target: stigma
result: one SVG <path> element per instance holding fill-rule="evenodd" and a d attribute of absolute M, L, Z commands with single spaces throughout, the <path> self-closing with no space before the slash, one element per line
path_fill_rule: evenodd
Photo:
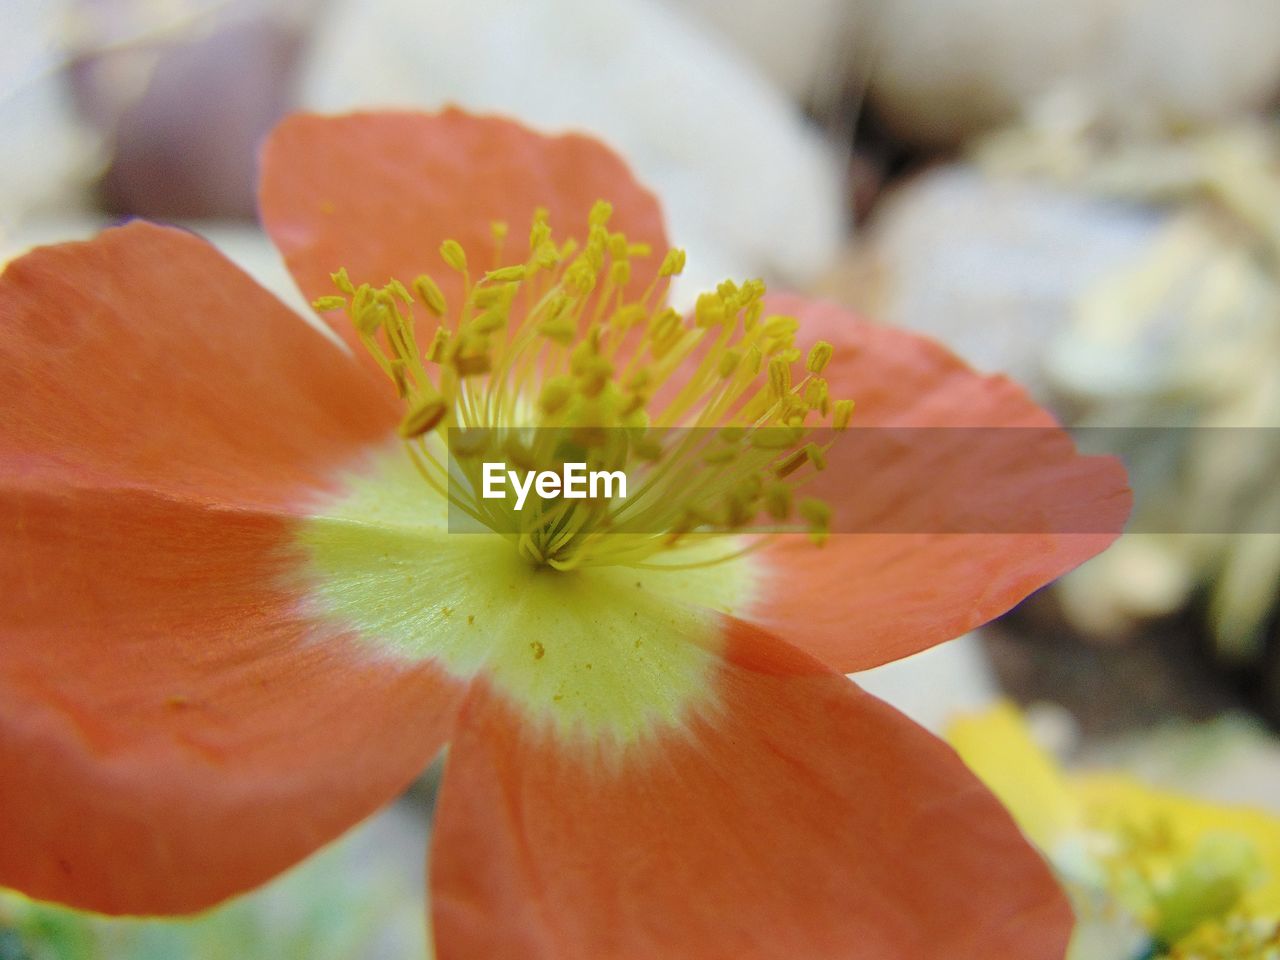
<path fill-rule="evenodd" d="M 478 269 L 474 253 L 447 239 L 438 250 L 444 268 L 458 276 L 461 300 L 451 303 L 432 274 L 356 285 L 342 268 L 332 275 L 337 294 L 314 301 L 319 311 L 342 310 L 404 404 L 398 434 L 424 481 L 470 521 L 504 537 L 530 562 L 563 571 L 594 565 L 677 568 L 730 561 L 761 546 L 769 534 L 807 533 L 820 544 L 829 534 L 831 511 L 824 502 L 795 495 L 806 479 L 825 467 L 832 436 L 849 425 L 854 402 L 831 397 L 823 372 L 833 355 L 832 345 L 819 340 L 803 352 L 796 342 L 800 322 L 791 316 L 765 314 L 763 281 L 725 282 L 699 296 L 688 317 L 665 304 L 669 284 L 684 268 L 685 252 L 671 248 L 658 260 L 651 249 L 608 227 L 613 208 L 601 200 L 590 211 L 586 237 L 557 239 L 542 208 L 533 217 L 526 248 L 510 255 L 507 224 L 492 224 L 493 246 Z M 496 462 L 527 472 L 561 472 L 570 461 L 588 470 L 626 477 L 626 482 L 580 498 L 537 494 L 519 502 L 485 495 Z M 722 547 L 696 550 L 696 562 L 682 564 L 679 549 L 718 536 Z"/>

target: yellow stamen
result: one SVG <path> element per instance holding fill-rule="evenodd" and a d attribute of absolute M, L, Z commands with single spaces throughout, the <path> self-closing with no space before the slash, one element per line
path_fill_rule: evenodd
<path fill-rule="evenodd" d="M 465 251 L 456 240 L 449 239 L 443 242 L 440 249 L 441 256 L 447 265 L 459 273 L 464 273 L 468 270 Z"/>
<path fill-rule="evenodd" d="M 811 373 L 820 374 L 825 368 L 833 356 L 833 346 L 825 341 L 818 341 L 810 348 L 806 364 L 807 368 Z"/>
<path fill-rule="evenodd" d="M 832 415 L 832 427 L 836 430 L 843 430 L 847 428 L 850 422 L 854 407 L 854 401 L 845 399 L 835 402 Z"/>
<path fill-rule="evenodd" d="M 819 544 L 830 532 L 831 510 L 813 498 L 794 503 L 792 489 L 826 465 L 826 449 L 806 439 L 815 426 L 848 427 L 853 402 L 832 399 L 822 373 L 834 353 L 830 343 L 817 342 L 804 355 L 794 342 L 800 325 L 793 316 L 763 316 L 763 282 L 724 283 L 698 297 L 691 319 L 663 305 L 666 284 L 685 267 L 684 251 L 668 250 L 643 292 L 632 288 L 637 263 L 651 256 L 650 248 L 608 228 L 613 207 L 599 201 L 589 213 L 587 237 L 557 242 L 545 210 L 534 213 L 525 262 L 501 263 L 507 227 L 493 224 L 493 263 L 473 284 L 466 250 L 452 238 L 440 245 L 441 260 L 462 278 L 462 307 L 453 312 L 435 278 L 422 273 L 408 289 L 396 279 L 381 287 L 353 284 L 344 268 L 331 275 L 339 294 L 315 301 L 318 311 L 344 308 L 363 342 L 408 405 L 400 430 L 420 473 L 464 512 L 509 539 L 529 561 L 567 571 L 586 565 L 660 566 L 657 555 L 701 532 L 748 531 L 763 519 L 772 531 L 808 531 Z M 567 461 L 584 462 L 589 470 L 618 471 L 630 478 L 628 495 L 571 499 L 531 494 L 527 508 L 516 512 L 511 501 L 482 498 L 483 464 L 499 456 L 513 469 L 558 472 Z M 424 351 L 415 333 L 415 305 L 435 326 Z M 741 543 L 731 543 L 706 564 L 742 555 Z"/>
<path fill-rule="evenodd" d="M 346 306 L 346 298 L 339 296 L 326 296 L 315 299 L 312 304 L 315 309 L 320 312 L 327 312 L 336 309 L 340 309 Z"/>
<path fill-rule="evenodd" d="M 414 288 L 424 306 L 436 317 L 443 317 L 447 312 L 447 304 L 443 295 L 435 281 L 430 276 L 421 275 L 414 282 Z"/>

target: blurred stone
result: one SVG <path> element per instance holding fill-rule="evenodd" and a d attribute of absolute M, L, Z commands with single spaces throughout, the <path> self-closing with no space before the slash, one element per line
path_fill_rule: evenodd
<path fill-rule="evenodd" d="M 1176 722 L 1089 742 L 1074 760 L 1079 769 L 1120 769 L 1154 786 L 1184 792 L 1214 803 L 1247 805 L 1280 814 L 1280 743 L 1255 720 L 1240 713 L 1226 713 L 1210 721 L 1195 724 Z"/>
<path fill-rule="evenodd" d="M 1069 97 L 1077 100 L 1091 119 L 1114 131 L 1153 133 L 1211 124 L 1261 107 L 1280 90 L 1280 0 L 1221 0 L 1208 6 L 1198 0 L 926 0 L 814 0 L 785 4 L 724 4 L 706 0 L 680 0 L 723 31 L 791 94 L 818 108 L 842 105 L 841 92 L 861 92 L 870 77 L 869 99 L 873 108 L 902 139 L 928 146 L 955 146 L 975 135 L 1023 117 L 1046 98 Z"/>
<path fill-rule="evenodd" d="M 1135 918 L 1115 908 L 1113 904 L 1105 903 L 1092 904 L 1092 909 L 1081 910 L 1081 904 L 1076 904 L 1077 910 L 1086 915 L 1079 919 L 1065 960 L 1130 960 L 1150 956 L 1150 943 L 1146 932 Z"/>
<path fill-rule="evenodd" d="M 1046 0 L 1033 4 L 1012 0 L 895 0 L 891 3 L 871 1 L 878 14 L 864 44 L 876 64 L 870 97 L 877 110 L 901 136 L 919 143 L 947 146 L 1024 115 L 1046 96 L 1077 96 L 1094 119 L 1112 130 L 1151 132 L 1205 125 L 1261 107 L 1280 90 L 1280 3 L 1275 0 L 1222 0 L 1209 6 L 1194 0 Z"/>
<path fill-rule="evenodd" d="M 884 122 L 902 139 L 932 146 L 954 145 L 979 132 L 1016 119 L 1022 109 L 1073 75 L 1089 69 L 1091 33 L 1098 19 L 1100 0 L 1043 0 L 1032 5 L 1018 0 L 962 0 L 943 3 L 936 0 L 897 0 L 875 4 L 876 16 L 863 47 L 875 61 L 869 99 Z"/>
<path fill-rule="evenodd" d="M 723 32 L 740 52 L 756 64 L 780 89 L 796 101 L 826 113 L 837 106 L 847 86 L 857 87 L 859 65 L 855 39 L 871 25 L 875 4 L 853 0 L 790 0 L 786 4 L 770 0 L 739 0 L 729 5 L 720 0 L 678 0 L 678 5 L 690 10 L 703 22 Z"/>
<path fill-rule="evenodd" d="M 303 39 L 303 13 L 317 5 L 309 0 L 285 0 L 281 2 L 188 0 L 167 8 L 122 0 L 81 0 L 81 52 L 75 67 L 76 91 L 82 106 L 111 137 L 113 156 L 101 184 L 102 201 L 111 212 L 159 218 L 214 217 L 253 218 L 256 208 L 256 157 L 260 141 L 292 104 L 291 78 Z"/>
<path fill-rule="evenodd" d="M 1097 639 L 1120 640 L 1129 638 L 1140 623 L 1174 614 L 1183 607 L 1196 585 L 1196 561 L 1182 548 L 1186 541 L 1173 538 L 1131 533 L 1117 542 L 1107 552 L 1105 560 L 1086 564 L 1062 580 L 1057 587 L 1060 602 L 1066 615 L 1075 627 Z"/>
<path fill-rule="evenodd" d="M 1111 202 L 1065 187 L 1023 179 L 992 177 L 971 164 L 935 167 L 889 193 L 858 242 L 819 287 L 825 293 L 886 322 L 924 333 L 945 343 L 980 370 L 1007 372 L 1043 401 L 1051 398 L 1044 365 L 1046 345 L 1071 325 L 1075 301 L 1081 293 L 1142 252 L 1158 231 L 1164 215 L 1136 205 Z"/>
<path fill-rule="evenodd" d="M 0 243 L 28 217 L 67 213 L 89 206 L 89 184 L 100 168 L 103 157 L 101 139 L 78 116 L 64 70 L 71 56 L 68 29 L 72 3 L 43 0 L 7 0 L 0 4 L 0 36 L 4 51 L 0 58 L 0 129 L 4 130 L 5 146 L 0 155 Z"/>
<path fill-rule="evenodd" d="M 116 128 L 117 150 L 101 187 L 107 209 L 152 217 L 231 216 L 253 218 L 256 208 L 255 158 L 260 141 L 287 109 L 281 75 L 297 46 L 297 39 L 266 24 L 245 22 L 163 58 L 146 93 Z"/>

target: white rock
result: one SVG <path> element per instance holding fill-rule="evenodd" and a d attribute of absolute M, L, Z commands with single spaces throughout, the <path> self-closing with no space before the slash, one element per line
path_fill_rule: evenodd
<path fill-rule="evenodd" d="M 870 27 L 875 5 L 854 0 L 789 0 L 784 4 L 774 0 L 678 0 L 678 5 L 690 10 L 702 22 L 717 28 L 787 94 L 798 102 L 833 107 L 849 78 L 856 75 L 861 63 L 856 50 L 856 37 Z"/>
<path fill-rule="evenodd" d="M 1142 253 L 1158 230 L 1162 216 L 1138 207 L 1112 204 L 1066 188 L 1022 180 L 989 177 L 971 166 L 938 167 L 909 182 L 889 196 L 865 234 L 850 266 L 858 277 L 874 276 L 877 289 L 864 308 L 879 319 L 938 338 L 980 370 L 1007 372 L 1044 399 L 1048 398 L 1043 358 L 1048 344 L 1072 325 L 1077 297 L 1111 272 Z M 830 282 L 831 290 L 843 299 L 858 298 L 861 280 L 851 284 L 836 276 Z"/>
<path fill-rule="evenodd" d="M 1089 59 L 1090 32 L 1097 18 L 1100 0 L 971 0 L 898 0 L 875 4 L 875 20 L 861 43 L 875 63 L 870 97 L 893 131 L 911 140 L 935 144 L 954 144 L 974 133 L 1016 116 L 1023 106 L 1048 93 Z"/>
<path fill-rule="evenodd" d="M 0 128 L 4 133 L 4 148 L 0 153 L 0 240 L 31 215 L 87 207 L 87 185 L 101 163 L 100 142 L 77 117 L 61 72 L 68 56 L 63 29 L 70 4 L 45 0 L 5 0 L 0 5 Z"/>
<path fill-rule="evenodd" d="M 918 140 L 951 144 L 996 122 L 1014 119 L 1045 96 L 1067 90 L 1082 96 L 1100 122 L 1124 130 L 1159 130 L 1222 119 L 1262 105 L 1280 88 L 1280 0 L 1087 0 L 949 0 L 895 0 L 880 7 L 879 35 L 869 39 L 877 63 L 872 98 L 894 127 Z"/>
<path fill-rule="evenodd" d="M 1280 0 L 928 0 L 813 0 L 775 5 L 762 0 L 731 4 L 709 0 L 680 0 L 719 27 L 791 93 L 806 98 L 844 88 L 858 90 L 872 73 L 871 101 L 901 136 L 925 143 L 954 144 L 997 123 L 1013 120 L 1044 97 L 1067 93 L 1082 98 L 1094 119 L 1123 130 L 1171 129 L 1218 120 L 1261 106 L 1280 89 Z"/>

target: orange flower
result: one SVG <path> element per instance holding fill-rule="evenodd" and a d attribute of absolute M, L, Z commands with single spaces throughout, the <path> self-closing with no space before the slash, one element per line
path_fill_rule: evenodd
<path fill-rule="evenodd" d="M 360 348 L 358 361 L 307 326 L 194 235 L 135 221 L 86 242 L 39 249 L 10 265 L 0 284 L 0 578 L 0 882 L 34 896 L 110 913 L 192 912 L 264 881 L 394 798 L 448 742 L 451 746 L 430 855 L 432 922 L 439 957 L 553 958 L 1061 958 L 1071 914 L 1052 877 L 1001 807 L 945 746 L 842 676 L 925 648 L 976 626 L 1106 545 L 1105 533 L 833 533 L 823 548 L 791 535 L 715 563 L 536 563 L 504 537 L 448 535 L 438 499 L 395 434 L 406 412 L 345 319 L 337 330 Z M 263 219 L 305 293 L 332 296 L 332 270 L 375 281 L 419 277 L 446 239 L 477 256 L 495 248 L 490 224 L 543 222 L 585 240 L 594 201 L 606 197 L 630 249 L 667 250 L 658 204 L 603 145 L 581 136 L 542 137 L 511 122 L 450 111 L 437 116 L 382 114 L 286 120 L 265 149 Z M 832 344 L 822 372 L 832 396 L 856 397 L 863 425 L 1048 427 L 1052 421 L 1007 380 L 977 375 L 936 345 L 798 299 L 767 303 L 801 318 L 805 335 Z M 1052 494 L 1068 513 L 1127 510 L 1122 470 L 1071 452 L 1029 470 L 1072 482 Z M 447 269 L 429 298 L 468 303 L 477 286 Z"/>

